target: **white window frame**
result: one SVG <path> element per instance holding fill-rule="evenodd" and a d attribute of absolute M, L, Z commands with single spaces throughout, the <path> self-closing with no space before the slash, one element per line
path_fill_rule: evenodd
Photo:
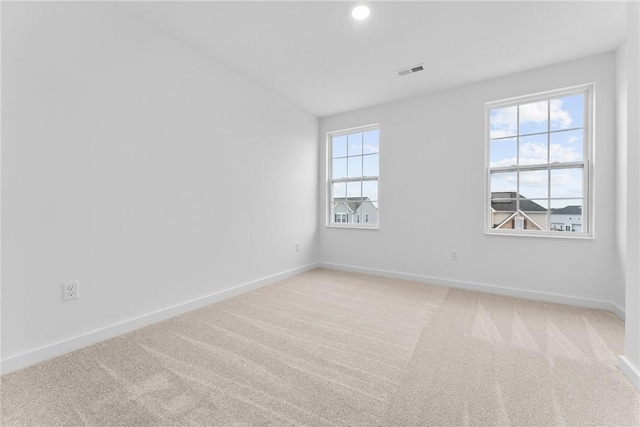
<path fill-rule="evenodd" d="M 533 236 L 578 239 L 594 239 L 594 197 L 593 172 L 595 103 L 595 83 L 590 83 L 566 88 L 485 103 L 485 168 L 486 172 L 485 189 L 485 234 L 490 235 Z M 490 111 L 497 108 L 504 108 L 578 94 L 584 92 L 585 100 L 583 115 L 583 160 L 578 162 L 555 163 L 536 165 L 523 165 L 503 167 L 490 167 Z M 491 219 L 491 173 L 495 171 L 512 171 L 516 172 L 536 170 L 547 170 L 571 168 L 572 167 L 582 167 L 583 173 L 583 193 L 582 226 L 583 232 L 566 232 L 550 231 L 550 216 L 547 220 L 547 230 L 520 230 L 498 229 L 492 228 Z M 549 191 L 551 186 L 551 181 L 549 180 Z"/>
<path fill-rule="evenodd" d="M 331 228 L 338 228 L 361 229 L 378 230 L 380 227 L 380 168 L 382 131 L 379 123 L 372 124 L 329 132 L 326 135 L 326 185 L 327 193 L 326 201 L 327 205 L 326 212 L 326 227 Z M 336 180 L 332 179 L 332 166 L 333 162 L 332 147 L 332 138 L 353 133 L 364 132 L 376 129 L 379 131 L 378 148 L 378 175 L 374 177 L 361 177 L 340 179 Z M 377 214 L 378 220 L 376 224 L 366 223 L 362 222 L 358 223 L 338 223 L 332 222 L 333 188 L 333 181 L 376 181 L 378 184 L 378 209 Z"/>

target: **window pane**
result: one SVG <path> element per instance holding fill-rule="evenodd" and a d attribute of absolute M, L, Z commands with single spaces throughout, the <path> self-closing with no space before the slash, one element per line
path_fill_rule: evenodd
<path fill-rule="evenodd" d="M 584 99 L 584 94 L 579 94 L 550 100 L 550 115 L 551 121 L 550 126 L 551 130 L 557 130 L 573 128 L 579 128 L 583 127 Z"/>
<path fill-rule="evenodd" d="M 379 176 L 379 164 L 378 166 L 379 158 L 379 154 L 373 154 L 371 155 L 367 155 L 363 156 L 363 176 Z"/>
<path fill-rule="evenodd" d="M 545 231 L 547 230 L 548 216 L 548 199 L 520 199 L 519 205 L 520 207 L 520 212 L 523 213 L 523 224 L 525 230 L 534 230 Z"/>
<path fill-rule="evenodd" d="M 348 182 L 347 185 L 347 197 L 351 199 L 352 198 L 358 198 L 358 199 L 362 197 L 362 183 L 363 182 L 360 181 L 356 182 Z"/>
<path fill-rule="evenodd" d="M 346 197 L 346 183 L 342 182 L 338 183 L 334 183 L 333 186 L 333 197 L 334 199 L 338 198 L 342 198 Z"/>
<path fill-rule="evenodd" d="M 582 198 L 577 200 L 552 200 L 551 204 L 550 225 L 550 230 L 554 231 L 573 232 L 580 232 L 587 231 L 585 227 L 583 231 L 583 202 Z"/>
<path fill-rule="evenodd" d="M 514 228 L 521 230 L 528 230 L 547 231 L 547 220 L 549 213 L 549 203 L 547 199 L 520 199 L 518 203 L 519 209 L 518 213 L 515 217 Z"/>
<path fill-rule="evenodd" d="M 572 197 L 583 198 L 583 172 L 582 168 L 570 168 L 568 169 L 555 169 L 551 170 L 551 197 L 555 198 Z"/>
<path fill-rule="evenodd" d="M 495 109 L 490 110 L 490 139 L 514 136 L 517 134 L 517 106 Z"/>
<path fill-rule="evenodd" d="M 333 160 L 332 171 L 332 178 L 343 178 L 347 177 L 347 160 L 346 158 L 342 158 L 340 159 L 335 159 Z"/>
<path fill-rule="evenodd" d="M 367 198 L 372 201 L 378 201 L 378 181 L 364 181 L 362 184 L 362 197 L 366 199 Z"/>
<path fill-rule="evenodd" d="M 375 129 L 370 131 L 364 132 L 363 136 L 364 140 L 363 150 L 364 154 L 377 153 L 379 152 L 379 129 Z"/>
<path fill-rule="evenodd" d="M 341 136 L 337 136 L 332 138 L 332 145 L 333 143 L 332 152 L 332 157 L 334 158 L 341 157 L 345 157 L 347 154 L 347 138 L 346 134 Z"/>
<path fill-rule="evenodd" d="M 362 133 L 356 133 L 348 135 L 348 156 L 362 155 Z"/>
<path fill-rule="evenodd" d="M 491 195 L 492 198 L 516 198 L 517 190 L 517 174 L 514 172 L 493 172 L 491 175 L 491 181 L 490 185 Z"/>
<path fill-rule="evenodd" d="M 350 212 L 347 216 L 346 222 L 349 223 L 356 223 L 356 216 L 355 212 Z"/>
<path fill-rule="evenodd" d="M 338 202 L 337 203 L 333 203 L 332 222 L 337 223 L 342 223 L 347 221 L 348 213 L 348 208 L 345 202 Z"/>
<path fill-rule="evenodd" d="M 364 200 L 361 204 L 358 209 L 358 213 L 360 216 L 362 223 L 373 224 L 377 224 L 378 220 L 378 211 L 377 202 L 373 202 L 368 200 Z"/>
<path fill-rule="evenodd" d="M 492 228 L 502 229 L 541 230 L 543 231 L 547 229 L 548 203 L 548 199 L 535 199 L 521 198 L 517 200 L 501 197 L 510 193 L 494 193 L 491 201 L 490 224 Z"/>
<path fill-rule="evenodd" d="M 531 215 L 527 215 L 528 218 L 525 218 L 524 225 L 526 230 L 548 231 L 548 219 L 549 215 L 547 210 L 544 212 L 536 213 Z"/>
<path fill-rule="evenodd" d="M 541 132 L 546 132 L 548 129 L 548 101 L 542 101 L 533 103 L 525 104 L 519 106 L 519 135 Z"/>
<path fill-rule="evenodd" d="M 583 161 L 583 129 L 578 130 L 557 132 L 555 132 L 550 134 L 550 163 L 563 162 Z"/>
<path fill-rule="evenodd" d="M 503 198 L 503 196 L 508 196 L 516 193 L 501 193 L 497 192 L 492 194 L 491 203 L 491 228 L 511 228 L 507 221 L 516 213 L 516 200 L 511 198 Z"/>
<path fill-rule="evenodd" d="M 549 208 L 549 200 L 545 198 L 543 199 L 532 199 L 520 198 L 520 210 L 527 213 L 540 212 L 547 212 Z"/>
<path fill-rule="evenodd" d="M 521 197 L 525 199 L 544 198 L 548 198 L 548 170 L 540 170 L 538 171 L 524 171 L 520 173 L 520 184 L 519 193 Z"/>
<path fill-rule="evenodd" d="M 361 177 L 362 175 L 362 156 L 358 156 L 356 157 L 349 157 L 348 160 L 348 177 Z"/>
<path fill-rule="evenodd" d="M 491 228 L 502 229 L 514 229 L 513 218 L 516 211 L 508 212 L 503 212 L 499 211 L 497 212 L 492 212 L 491 223 Z"/>
<path fill-rule="evenodd" d="M 519 156 L 520 154 L 519 163 L 521 165 L 544 164 L 548 163 L 547 136 L 545 133 L 544 135 L 534 135 L 524 136 L 519 138 Z"/>
<path fill-rule="evenodd" d="M 517 142 L 515 138 L 510 138 L 506 139 L 490 140 L 490 166 L 493 167 L 512 166 L 517 164 Z"/>

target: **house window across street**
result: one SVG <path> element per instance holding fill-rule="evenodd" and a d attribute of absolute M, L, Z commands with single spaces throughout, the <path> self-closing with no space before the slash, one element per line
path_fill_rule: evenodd
<path fill-rule="evenodd" d="M 589 237 L 592 231 L 589 208 L 591 199 L 590 182 L 590 161 L 592 146 L 592 116 L 593 84 L 502 101 L 492 102 L 486 105 L 487 131 L 486 142 L 487 164 L 487 232 L 494 234 L 521 234 Z"/>
<path fill-rule="evenodd" d="M 378 191 L 379 177 L 379 129 L 378 125 L 374 125 L 343 131 L 328 133 L 328 219 L 328 226 L 338 225 L 343 227 L 364 228 L 377 228 L 379 203 Z"/>
<path fill-rule="evenodd" d="M 346 223 L 347 221 L 347 215 L 342 213 L 336 213 L 335 216 L 335 222 L 338 223 Z"/>

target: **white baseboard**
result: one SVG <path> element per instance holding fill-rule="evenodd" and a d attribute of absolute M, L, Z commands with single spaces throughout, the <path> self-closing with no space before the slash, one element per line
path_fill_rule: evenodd
<path fill-rule="evenodd" d="M 620 355 L 618 361 L 618 366 L 623 373 L 638 390 L 640 390 L 640 370 L 631 363 L 624 355 Z"/>
<path fill-rule="evenodd" d="M 529 299 L 608 310 L 612 312 L 624 320 L 624 311 L 614 303 L 590 299 L 540 292 L 531 291 L 425 276 L 330 263 L 312 263 L 307 265 L 237 286 L 135 318 L 23 353 L 3 359 L 0 363 L 0 373 L 5 374 L 44 361 L 149 325 L 208 305 L 228 298 L 296 275 L 318 267 L 414 281 L 436 285 Z M 621 369 L 638 388 L 638 371 L 621 355 L 619 364 Z"/>
<path fill-rule="evenodd" d="M 0 369 L 3 375 L 70 352 L 143 327 L 211 304 L 254 289 L 288 278 L 312 269 L 319 267 L 319 263 L 313 263 L 237 286 L 173 306 L 84 334 L 4 359 L 0 362 Z"/>
<path fill-rule="evenodd" d="M 569 305 L 606 310 L 612 312 L 623 320 L 625 315 L 623 309 L 613 302 L 541 292 L 511 288 L 492 285 L 447 279 L 389 271 L 332 263 L 320 263 L 320 267 L 337 270 L 366 274 L 385 277 L 401 279 L 460 289 L 470 290 L 514 297 Z"/>

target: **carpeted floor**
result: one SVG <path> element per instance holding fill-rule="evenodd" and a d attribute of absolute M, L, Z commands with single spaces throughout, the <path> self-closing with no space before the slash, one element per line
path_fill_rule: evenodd
<path fill-rule="evenodd" d="M 371 276 L 318 269 L 2 377 L 1 390 L 2 426 L 47 425 L 130 426 L 153 425 L 236 425 L 385 426 L 436 425 L 512 426 L 590 425 L 623 426 L 640 425 L 640 395 L 616 368 L 616 355 L 623 353 L 623 322 L 610 312 L 530 301 Z"/>

